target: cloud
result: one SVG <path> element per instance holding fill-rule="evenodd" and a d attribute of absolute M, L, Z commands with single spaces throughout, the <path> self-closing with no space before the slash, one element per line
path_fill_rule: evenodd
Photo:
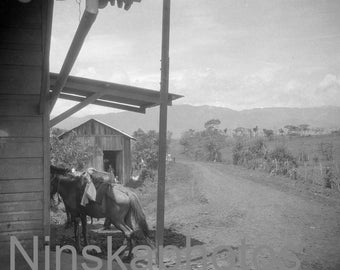
<path fill-rule="evenodd" d="M 320 81 L 319 88 L 320 92 L 339 92 L 340 90 L 340 79 L 338 79 L 335 75 L 331 74 L 327 74 L 321 82 Z"/>
<path fill-rule="evenodd" d="M 315 99 L 315 103 L 323 105 L 327 105 L 340 106 L 340 79 L 336 76 L 332 74 L 326 74 L 325 76 L 320 82 L 318 86 L 315 90 L 314 93 Z"/>

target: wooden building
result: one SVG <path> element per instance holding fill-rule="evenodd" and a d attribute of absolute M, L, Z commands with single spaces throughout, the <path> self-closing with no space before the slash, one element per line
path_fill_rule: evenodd
<path fill-rule="evenodd" d="M 39 247 L 43 250 L 43 243 L 50 234 L 50 162 L 49 129 L 58 123 L 89 104 L 93 104 L 141 113 L 145 113 L 146 109 L 161 104 L 160 92 L 136 87 L 69 76 L 70 71 L 77 57 L 85 38 L 97 16 L 100 5 L 108 0 L 86 0 L 86 8 L 61 70 L 58 74 L 49 74 L 49 59 L 54 0 L 0 0 L 0 7 L 0 255 L 1 269 L 9 269 L 10 237 L 15 236 L 26 251 L 33 250 L 33 236 L 38 236 L 40 241 Z M 50 113 L 58 97 L 79 102 L 79 103 L 60 115 L 50 120 Z M 110 146 L 103 151 L 113 151 L 111 159 L 116 159 L 116 165 L 124 162 L 124 147 L 128 148 L 128 143 L 121 141 L 121 146 Z M 95 136 L 95 140 L 102 140 L 101 146 L 112 139 L 105 138 L 105 131 L 102 137 Z M 168 94 L 168 106 L 173 100 L 182 96 Z M 123 165 L 121 175 L 125 177 L 127 169 Z M 114 129 L 102 129 L 113 133 Z"/>
<path fill-rule="evenodd" d="M 46 101 L 49 89 L 49 67 L 48 60 L 50 39 L 51 5 L 52 1 L 34 0 L 30 3 L 26 4 L 11 0 L 3 0 L 0 4 L 0 259 L 1 263 L 8 261 L 8 255 L 10 251 L 9 242 L 10 236 L 16 236 L 24 248 L 32 249 L 32 235 L 38 236 L 49 235 L 49 162 L 49 113 Z M 3 263 L 0 269 L 7 269 Z"/>
<path fill-rule="evenodd" d="M 88 165 L 89 166 L 101 171 L 109 171 L 110 166 L 111 166 L 115 175 L 121 183 L 126 184 L 130 179 L 132 166 L 131 165 L 131 140 L 135 139 L 126 133 L 100 121 L 95 119 L 91 119 L 59 136 L 60 139 L 67 139 L 67 138 L 71 132 L 75 132 L 76 138 L 85 148 L 88 147 L 92 152 L 92 157 Z"/>

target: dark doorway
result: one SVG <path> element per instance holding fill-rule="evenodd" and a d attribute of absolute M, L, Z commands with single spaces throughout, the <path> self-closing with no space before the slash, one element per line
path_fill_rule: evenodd
<path fill-rule="evenodd" d="M 115 176 L 118 177 L 119 181 L 121 178 L 121 168 L 122 164 L 121 159 L 121 152 L 123 151 L 103 151 L 103 157 L 104 171 L 109 172 L 111 172 L 112 171 Z"/>

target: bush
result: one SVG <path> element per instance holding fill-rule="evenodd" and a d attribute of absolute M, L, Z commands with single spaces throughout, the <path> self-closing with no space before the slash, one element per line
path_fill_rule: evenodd
<path fill-rule="evenodd" d="M 141 129 L 139 129 L 133 133 L 133 137 L 137 140 L 132 143 L 132 158 L 137 168 L 138 167 L 144 167 L 151 170 L 156 170 L 158 166 L 158 157 L 159 139 L 159 135 L 157 131 L 152 130 L 145 132 Z M 167 147 L 169 146 L 171 139 L 171 134 L 172 133 L 168 132 L 167 137 Z"/>
<path fill-rule="evenodd" d="M 332 143 L 330 142 L 321 142 L 318 146 L 318 150 L 322 157 L 327 161 L 331 161 L 333 160 L 333 156 L 334 148 Z"/>
<path fill-rule="evenodd" d="M 90 146 L 86 145 L 82 145 L 77 139 L 76 133 L 72 132 L 64 139 L 59 139 L 59 135 L 63 132 L 61 130 L 56 128 L 52 128 L 50 134 L 50 150 L 51 164 L 57 166 L 68 168 L 74 168 L 77 170 L 83 170 L 87 166 L 93 155 L 93 150 Z"/>
<path fill-rule="evenodd" d="M 233 164 L 236 165 L 240 165 L 245 166 L 245 167 L 254 169 L 260 167 L 263 163 L 266 155 L 267 149 L 266 151 L 266 146 L 263 139 L 259 138 L 254 140 L 249 141 L 243 140 L 238 140 L 235 144 L 232 150 L 233 156 Z"/>
<path fill-rule="evenodd" d="M 268 152 L 266 145 L 263 139 L 259 139 L 251 140 L 252 141 L 239 140 L 236 142 L 232 150 L 233 154 L 233 165 L 241 165 L 253 169 L 259 168 L 264 169 L 270 173 L 276 175 L 286 175 L 292 178 L 296 179 L 297 175 L 296 168 L 298 167 L 297 162 L 293 155 L 288 151 L 286 147 L 282 146 L 278 146 L 272 151 Z"/>
<path fill-rule="evenodd" d="M 278 175 L 286 175 L 291 177 L 292 178 L 296 179 L 297 177 L 296 169 L 298 166 L 296 159 L 288 150 L 285 146 L 277 146 L 276 148 L 269 153 L 268 157 L 267 162 L 269 165 L 269 170 L 271 174 Z"/>
<path fill-rule="evenodd" d="M 192 129 L 184 132 L 181 137 L 180 142 L 184 149 L 184 153 L 191 158 L 198 160 L 207 161 L 222 162 L 222 156 L 221 151 L 226 145 L 226 136 L 224 132 L 217 127 L 221 122 L 217 119 L 213 119 L 206 122 L 204 126 L 205 129 L 201 131 L 196 131 Z"/>

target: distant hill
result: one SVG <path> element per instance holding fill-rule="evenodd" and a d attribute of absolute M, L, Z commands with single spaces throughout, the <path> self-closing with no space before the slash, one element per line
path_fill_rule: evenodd
<path fill-rule="evenodd" d="M 174 138 L 179 138 L 184 131 L 189 129 L 202 130 L 205 122 L 211 119 L 216 118 L 221 121 L 220 129 L 228 128 L 229 130 L 238 127 L 252 128 L 256 126 L 260 128 L 277 129 L 289 124 L 293 125 L 308 124 L 312 127 L 335 128 L 340 128 L 340 107 L 331 107 L 299 108 L 266 108 L 237 111 L 222 107 L 204 106 L 178 105 L 168 107 L 168 130 L 172 132 Z M 125 112 L 91 115 L 81 118 L 71 117 L 56 126 L 64 129 L 70 129 L 91 118 L 95 118 L 130 134 L 139 128 L 146 130 L 158 130 L 159 107 L 148 109 L 146 114 L 142 114 L 130 112 Z"/>

